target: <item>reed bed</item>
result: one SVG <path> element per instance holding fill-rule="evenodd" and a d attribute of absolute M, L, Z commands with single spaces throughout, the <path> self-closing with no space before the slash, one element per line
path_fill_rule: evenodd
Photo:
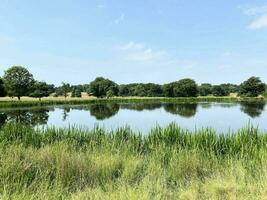
<path fill-rule="evenodd" d="M 6 125 L 0 129 L 0 199 L 191 199 L 265 199 L 267 192 L 267 135 L 252 127 L 247 127 L 235 133 L 219 134 L 210 129 L 203 129 L 192 132 L 179 128 L 175 123 L 164 128 L 156 127 L 147 134 L 135 133 L 128 126 L 112 131 L 107 131 L 97 127 L 91 130 L 75 126 L 64 129 L 50 127 L 36 129 L 25 125 L 12 123 Z"/>

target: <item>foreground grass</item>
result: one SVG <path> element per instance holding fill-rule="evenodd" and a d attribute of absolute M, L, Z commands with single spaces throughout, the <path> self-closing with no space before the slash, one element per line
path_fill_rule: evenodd
<path fill-rule="evenodd" d="M 252 128 L 247 128 L 235 133 L 223 134 L 218 135 L 210 129 L 205 129 L 194 132 L 190 132 L 180 129 L 174 123 L 165 128 L 155 128 L 148 134 L 144 136 L 133 132 L 128 128 L 123 128 L 110 132 L 98 128 L 91 130 L 75 127 L 64 129 L 51 128 L 38 130 L 19 124 L 6 124 L 0 131 L 0 199 L 107 199 L 217 199 L 264 199 L 267 194 L 267 135 Z"/>

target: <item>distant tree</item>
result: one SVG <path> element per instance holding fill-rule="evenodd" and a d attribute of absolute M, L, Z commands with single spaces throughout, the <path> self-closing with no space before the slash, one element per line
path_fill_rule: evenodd
<path fill-rule="evenodd" d="M 29 96 L 36 98 L 39 98 L 40 101 L 42 97 L 48 97 L 50 94 L 49 85 L 48 85 L 44 82 L 42 82 L 36 81 L 33 86 L 32 89 L 32 91 Z"/>
<path fill-rule="evenodd" d="M 144 84 L 142 83 L 135 83 L 131 84 L 121 85 L 119 87 L 119 95 L 122 96 L 141 96 L 156 97 L 163 96 L 163 93 L 162 86 L 157 84 L 151 83 Z"/>
<path fill-rule="evenodd" d="M 71 90 L 70 84 L 69 84 L 62 82 L 62 85 L 60 89 L 62 94 L 66 99 L 68 95 L 68 94 Z"/>
<path fill-rule="evenodd" d="M 172 83 L 173 91 L 174 96 L 177 97 L 196 97 L 198 94 L 198 87 L 195 81 L 187 78 L 188 79 L 182 79 L 176 82 Z"/>
<path fill-rule="evenodd" d="M 256 97 L 261 94 L 264 93 L 265 89 L 265 84 L 261 82 L 260 78 L 256 77 L 252 77 L 242 83 L 240 86 L 239 95 L 242 96 L 252 97 Z"/>
<path fill-rule="evenodd" d="M 213 85 L 212 94 L 215 96 L 228 96 L 229 94 L 229 93 L 223 86 L 219 85 L 215 85 L 214 87 Z"/>
<path fill-rule="evenodd" d="M 163 91 L 161 85 L 156 84 L 152 83 L 147 83 L 149 84 L 145 84 L 146 96 L 153 97 L 158 97 L 163 96 Z"/>
<path fill-rule="evenodd" d="M 5 89 L 3 80 L 0 78 L 0 97 L 2 97 L 6 96 L 7 93 Z"/>
<path fill-rule="evenodd" d="M 71 97 L 76 97 L 80 98 L 81 97 L 82 89 L 79 87 L 75 88 L 72 89 Z"/>
<path fill-rule="evenodd" d="M 134 96 L 137 96 L 142 97 L 146 96 L 146 92 L 145 88 L 142 84 L 138 84 L 138 85 L 134 87 Z"/>
<path fill-rule="evenodd" d="M 205 83 L 201 84 L 198 88 L 200 96 L 205 96 L 212 95 L 212 85 L 208 83 Z"/>
<path fill-rule="evenodd" d="M 102 77 L 98 77 L 93 81 L 91 82 L 89 88 L 88 92 L 89 96 L 91 93 L 93 96 L 100 97 L 100 98 L 107 97 L 107 94 L 111 94 L 112 92 L 112 95 L 117 96 L 119 92 L 119 89 L 118 85 L 114 82 L 108 79 L 106 79 Z"/>
<path fill-rule="evenodd" d="M 55 93 L 56 92 L 55 85 L 53 84 L 48 84 L 49 95 L 50 94 Z"/>
<path fill-rule="evenodd" d="M 129 85 L 120 85 L 119 88 L 119 96 L 130 96 L 130 92 Z"/>
<path fill-rule="evenodd" d="M 162 87 L 163 92 L 163 96 L 168 97 L 174 97 L 173 90 L 173 84 L 171 83 L 167 84 L 164 84 Z"/>
<path fill-rule="evenodd" d="M 228 83 L 224 84 L 219 85 L 225 90 L 227 94 L 234 93 L 238 93 L 239 89 L 239 86 L 234 84 L 233 84 Z"/>
<path fill-rule="evenodd" d="M 20 101 L 21 96 L 25 96 L 29 94 L 31 89 L 34 82 L 34 80 L 33 76 L 27 69 L 20 66 L 14 66 L 6 70 L 3 78 L 5 87 L 9 96 L 16 96 Z"/>

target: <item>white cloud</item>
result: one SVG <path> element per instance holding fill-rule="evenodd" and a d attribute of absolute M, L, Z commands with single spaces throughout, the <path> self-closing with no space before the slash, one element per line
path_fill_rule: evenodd
<path fill-rule="evenodd" d="M 249 29 L 254 30 L 265 28 L 267 28 L 267 14 L 262 16 L 261 16 L 250 23 L 248 26 Z"/>
<path fill-rule="evenodd" d="M 256 30 L 260 29 L 267 28 L 267 5 L 263 5 L 265 6 L 255 7 L 254 7 L 243 9 L 244 14 L 253 18 L 253 21 L 246 27 L 251 30 Z"/>
<path fill-rule="evenodd" d="M 163 59 L 164 59 L 165 56 L 167 56 L 167 53 L 163 51 L 155 51 L 149 48 L 145 49 L 143 49 L 140 51 L 129 54 L 126 58 L 127 60 L 132 61 L 136 61 L 140 62 L 145 61 L 157 61 Z"/>
<path fill-rule="evenodd" d="M 257 7 L 254 7 L 243 9 L 245 15 L 252 16 L 258 15 L 265 14 L 267 13 L 267 5 L 263 6 Z"/>

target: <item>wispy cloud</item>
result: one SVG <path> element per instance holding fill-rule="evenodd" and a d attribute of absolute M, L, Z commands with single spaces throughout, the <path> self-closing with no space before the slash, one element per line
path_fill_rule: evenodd
<path fill-rule="evenodd" d="M 167 57 L 169 57 L 168 56 L 167 52 L 160 50 L 154 50 L 151 48 L 141 43 L 131 42 L 121 46 L 120 49 L 126 52 L 126 60 L 130 61 L 143 62 L 156 61 L 161 60 Z"/>
<path fill-rule="evenodd" d="M 123 50 L 137 50 L 144 49 L 145 48 L 144 44 L 140 43 L 136 43 L 131 41 L 132 42 L 130 42 L 126 44 L 121 46 L 120 48 Z"/>
<path fill-rule="evenodd" d="M 267 14 L 262 16 L 261 16 L 253 21 L 252 23 L 248 25 L 248 28 L 252 30 L 262 29 L 263 28 L 267 28 Z"/>
<path fill-rule="evenodd" d="M 253 7 L 247 8 L 243 8 L 244 12 L 245 15 L 252 16 L 258 15 L 265 14 L 267 13 L 267 5 L 263 5 L 265 6 Z"/>
<path fill-rule="evenodd" d="M 267 5 L 263 5 L 265 6 L 253 7 L 243 9 L 244 14 L 253 18 L 253 20 L 247 27 L 248 29 L 253 30 L 257 30 L 265 28 L 267 28 Z"/>

